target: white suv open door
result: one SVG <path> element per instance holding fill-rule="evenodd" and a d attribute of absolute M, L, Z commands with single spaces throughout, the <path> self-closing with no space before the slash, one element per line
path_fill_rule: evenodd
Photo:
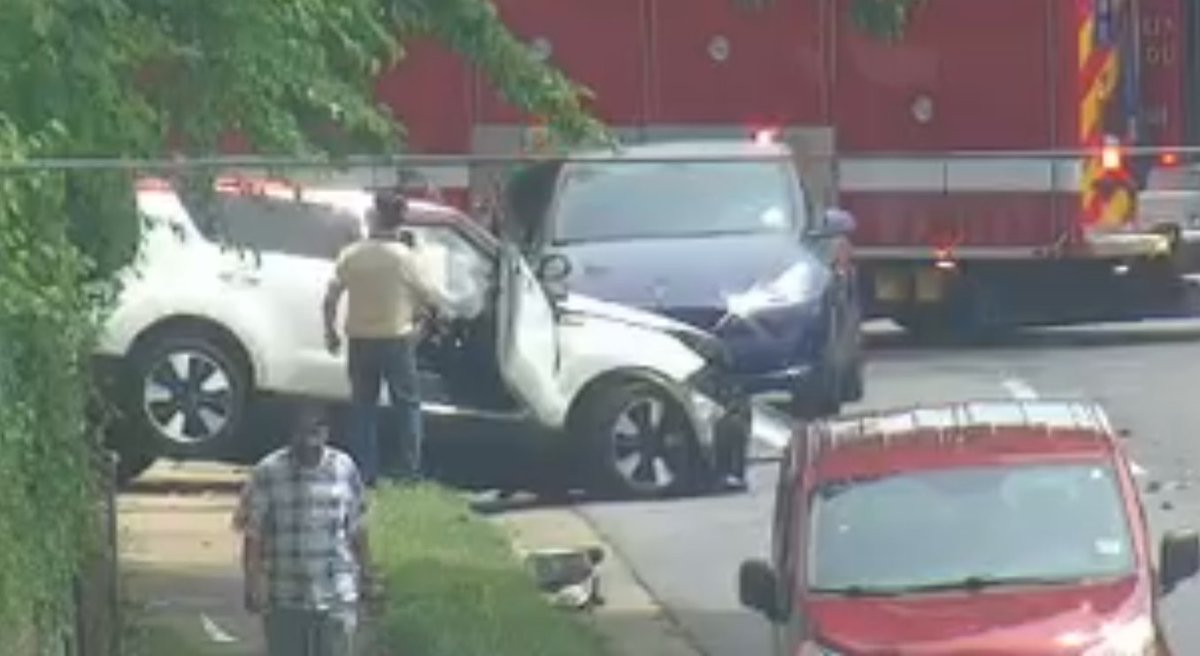
<path fill-rule="evenodd" d="M 510 388 L 535 414 L 543 425 L 558 427 L 565 415 L 568 401 L 564 396 L 557 379 L 558 341 L 557 320 L 554 308 L 539 282 L 517 249 L 510 244 L 504 244 L 500 259 L 501 280 L 498 343 L 499 363 L 503 378 Z"/>

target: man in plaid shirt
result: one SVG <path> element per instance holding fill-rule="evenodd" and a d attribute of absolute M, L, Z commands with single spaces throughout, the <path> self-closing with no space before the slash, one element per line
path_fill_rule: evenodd
<path fill-rule="evenodd" d="M 289 445 L 267 456 L 255 468 L 244 490 L 234 523 L 244 534 L 245 605 L 250 613 L 263 613 L 269 655 L 274 656 L 352 656 L 360 595 L 371 591 L 365 518 L 366 506 L 364 487 L 352 458 L 327 444 L 329 431 L 320 407 L 302 407 Z"/>

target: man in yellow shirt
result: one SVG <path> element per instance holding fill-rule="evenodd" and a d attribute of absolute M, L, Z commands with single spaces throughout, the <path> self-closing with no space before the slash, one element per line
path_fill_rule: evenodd
<path fill-rule="evenodd" d="M 403 481 L 420 477 L 422 432 L 416 351 L 422 312 L 438 308 L 440 296 L 410 244 L 398 234 L 407 214 L 407 203 L 402 195 L 390 191 L 377 194 L 368 237 L 347 247 L 338 256 L 334 275 L 329 284 L 323 305 L 327 347 L 334 353 L 341 348 L 341 338 L 335 326 L 337 310 L 343 292 L 349 297 L 344 330 L 348 341 L 347 363 L 352 393 L 351 448 L 366 483 L 373 486 L 379 474 L 378 443 L 378 405 L 382 383 L 386 383 L 392 405 L 401 420 L 400 467 L 398 474 Z"/>

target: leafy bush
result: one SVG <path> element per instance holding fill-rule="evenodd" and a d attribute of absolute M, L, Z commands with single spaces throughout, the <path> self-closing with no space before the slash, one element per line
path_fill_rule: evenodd
<path fill-rule="evenodd" d="M 93 331 L 87 298 L 80 282 L 87 263 L 66 238 L 65 179 L 60 173 L 0 177 L 0 325 L 0 480 L 5 481 L 5 493 L 0 496 L 0 628 L 0 634 L 9 635 L 6 629 L 53 617 L 63 590 L 67 589 L 89 535 L 90 501 L 97 493 L 85 437 L 85 348 Z M 23 137 L 0 115 L 0 160 L 19 159 L 40 145 L 38 137 Z"/>
<path fill-rule="evenodd" d="M 501 24 L 488 0 L 124 0 L 6 0 L 0 16 L 0 478 L 7 486 L 0 500 L 0 636 L 36 617 L 53 617 L 95 531 L 91 503 L 98 491 L 85 412 L 88 395 L 88 353 L 116 273 L 136 252 L 138 229 L 129 166 L 94 167 L 86 158 L 148 158 L 167 153 L 211 155 L 225 130 L 237 130 L 263 155 L 387 153 L 403 150 L 402 130 L 373 99 L 372 81 L 379 71 L 403 55 L 402 42 L 415 37 L 438 38 L 493 77 L 498 88 L 517 106 L 545 117 L 567 141 L 600 134 L 599 125 L 582 110 L 581 90 L 541 63 Z"/>

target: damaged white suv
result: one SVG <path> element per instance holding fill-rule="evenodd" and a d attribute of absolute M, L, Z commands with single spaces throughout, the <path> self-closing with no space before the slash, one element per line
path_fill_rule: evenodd
<path fill-rule="evenodd" d="M 712 336 L 662 317 L 582 297 L 551 298 L 542 282 L 566 275 L 562 259 L 539 263 L 540 278 L 514 247 L 498 240 L 470 218 L 449 207 L 413 201 L 408 230 L 437 271 L 449 304 L 445 318 L 420 346 L 427 426 L 426 459 L 437 478 L 466 487 L 553 490 L 577 487 L 628 498 L 699 492 L 722 480 L 743 476 L 751 422 L 749 400 L 726 383 L 723 348 Z M 139 187 L 138 204 L 147 221 L 140 265 L 128 272 L 120 301 L 109 319 L 97 353 L 126 413 L 109 440 L 120 454 L 125 476 L 134 477 L 157 457 L 235 459 L 276 445 L 282 437 L 251 428 L 251 412 L 263 399 L 302 397 L 347 400 L 350 392 L 342 354 L 332 355 L 324 347 L 320 302 L 338 249 L 362 233 L 370 195 L 362 191 L 260 189 L 249 195 L 236 185 L 220 185 L 216 206 L 225 234 L 219 238 L 193 217 L 169 184 L 148 182 Z"/>

